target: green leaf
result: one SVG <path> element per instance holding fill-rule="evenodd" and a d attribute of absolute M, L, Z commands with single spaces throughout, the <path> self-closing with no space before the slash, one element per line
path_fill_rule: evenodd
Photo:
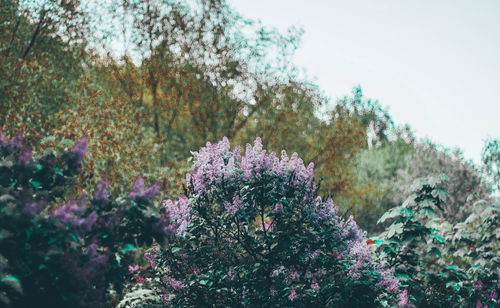
<path fill-rule="evenodd" d="M 40 182 L 32 180 L 31 179 L 31 184 L 36 188 L 38 188 L 40 186 Z"/>
<path fill-rule="evenodd" d="M 431 237 L 435 238 L 439 243 L 444 243 L 445 241 L 443 237 L 436 235 L 438 234 L 431 233 L 431 235 L 430 233 Z"/>
<path fill-rule="evenodd" d="M 48 136 L 46 137 L 41 140 L 41 144 L 44 144 L 50 142 L 54 142 L 56 141 L 56 137 L 54 136 Z"/>
<path fill-rule="evenodd" d="M 68 139 L 62 139 L 59 144 L 59 145 L 71 147 L 74 146 L 74 142 L 72 140 Z"/>
<path fill-rule="evenodd" d="M 397 207 L 392 209 L 391 209 L 382 215 L 382 216 L 377 222 L 377 224 L 385 222 L 388 219 L 396 217 L 401 213 L 401 207 Z"/>
<path fill-rule="evenodd" d="M 127 251 L 132 250 L 136 250 L 135 246 L 133 244 L 127 243 L 129 244 L 125 244 L 122 250 L 122 254 L 125 254 Z"/>
<path fill-rule="evenodd" d="M 173 247 L 171 250 L 172 253 L 175 253 L 181 250 L 181 248 L 177 247 Z"/>
<path fill-rule="evenodd" d="M 436 255 L 440 257 L 440 258 L 444 258 L 443 257 L 440 250 L 436 247 L 434 247 L 430 250 L 430 254 L 435 256 Z"/>

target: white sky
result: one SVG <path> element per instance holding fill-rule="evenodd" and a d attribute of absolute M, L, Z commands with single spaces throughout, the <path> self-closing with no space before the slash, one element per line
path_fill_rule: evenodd
<path fill-rule="evenodd" d="M 366 97 L 379 100 L 383 106 L 388 106 L 390 113 L 397 124 L 409 123 L 416 133 L 417 137 L 428 138 L 447 147 L 459 147 L 463 150 L 465 157 L 479 163 L 483 140 L 489 136 L 500 137 L 500 99 L 496 92 L 500 89 L 500 0 L 463 1 L 459 0 L 416 0 L 412 1 L 386 0 L 228 0 L 229 5 L 248 18 L 262 21 L 263 25 L 275 27 L 283 31 L 292 25 L 302 27 L 305 31 L 301 45 L 294 58 L 295 64 L 306 69 L 309 76 L 334 100 L 350 93 L 354 85 L 360 84 Z"/>

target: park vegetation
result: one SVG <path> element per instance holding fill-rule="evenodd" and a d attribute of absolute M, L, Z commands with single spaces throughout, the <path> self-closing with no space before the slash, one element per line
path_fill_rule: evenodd
<path fill-rule="evenodd" d="M 458 149 L 450 150 L 426 140 L 417 140 L 408 125 L 397 125 L 378 101 L 367 98 L 359 85 L 343 98 L 332 101 L 291 62 L 295 50 L 299 48 L 302 29 L 291 28 L 285 34 L 237 14 L 225 1 L 121 0 L 100 1 L 0 0 L 0 307 L 462 307 L 498 307 L 500 287 L 500 199 L 500 140 L 492 138 L 485 141 L 481 165 L 466 160 Z M 112 45 L 121 44 L 119 56 Z"/>

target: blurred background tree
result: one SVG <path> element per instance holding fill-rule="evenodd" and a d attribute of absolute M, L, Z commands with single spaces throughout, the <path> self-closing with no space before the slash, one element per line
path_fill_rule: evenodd
<path fill-rule="evenodd" d="M 300 153 L 306 163 L 314 162 L 321 182 L 321 194 L 332 196 L 342 213 L 354 215 L 362 227 L 370 231 L 376 230 L 375 220 L 388 209 L 403 202 L 403 188 L 417 177 L 445 173 L 450 177 L 450 193 L 453 197 L 445 215 L 450 221 L 467 216 L 467 197 L 483 198 L 488 195 L 489 184 L 484 182 L 479 171 L 462 157 L 435 146 L 417 143 L 409 127 L 395 125 L 388 111 L 377 101 L 365 97 L 360 86 L 355 86 L 351 94 L 333 102 L 293 64 L 292 58 L 300 43 L 303 30 L 292 28 L 282 33 L 239 15 L 224 0 L 194 1 L 110 0 L 101 8 L 103 2 L 0 0 L 0 27 L 0 128 L 12 137 L 20 128 L 36 152 L 48 147 L 70 148 L 73 141 L 86 134 L 89 138 L 89 150 L 78 190 L 91 190 L 102 175 L 107 177 L 114 193 L 127 191 L 141 171 L 150 183 L 160 179 L 163 197 L 173 197 L 182 192 L 183 174 L 188 170 L 190 154 L 208 141 L 215 142 L 226 136 L 234 143 L 243 144 L 260 136 L 266 148 Z M 482 155 L 491 179 L 495 173 L 495 142 Z M 123 44 L 120 56 L 113 52 L 110 38 Z"/>

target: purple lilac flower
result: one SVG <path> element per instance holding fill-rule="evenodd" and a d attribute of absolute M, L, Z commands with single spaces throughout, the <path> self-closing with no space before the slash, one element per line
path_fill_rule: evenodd
<path fill-rule="evenodd" d="M 0 131 L 0 146 L 6 146 L 7 144 L 7 140 L 5 136 L 1 130 Z"/>
<path fill-rule="evenodd" d="M 194 265 L 193 268 L 193 272 L 196 276 L 197 275 L 201 272 L 197 265 Z"/>
<path fill-rule="evenodd" d="M 326 201 L 327 202 L 322 202 L 320 197 L 312 203 L 311 211 L 314 218 L 319 220 L 322 221 L 331 220 L 337 214 L 338 210 L 338 208 L 333 204 L 333 200 L 329 197 Z"/>
<path fill-rule="evenodd" d="M 409 307 L 408 296 L 408 292 L 406 288 L 399 296 L 398 306 L 404 308 L 405 308 Z"/>
<path fill-rule="evenodd" d="M 44 209 L 47 204 L 47 203 L 45 200 L 41 200 L 37 202 L 32 201 L 28 202 L 25 203 L 23 211 L 26 214 L 30 216 L 34 216 L 34 215 L 39 213 Z"/>
<path fill-rule="evenodd" d="M 496 300 L 498 296 L 497 291 L 496 293 L 496 288 L 493 288 L 490 294 L 489 299 L 491 299 Z"/>
<path fill-rule="evenodd" d="M 231 266 L 228 271 L 227 274 L 228 279 L 231 281 L 235 279 L 236 274 L 233 267 Z"/>
<path fill-rule="evenodd" d="M 270 291 L 269 291 L 271 296 L 276 296 L 277 294 L 277 292 L 274 286 L 272 286 L 270 287 Z"/>
<path fill-rule="evenodd" d="M 283 204 L 281 202 L 277 202 L 279 203 L 276 203 L 274 209 L 274 213 L 280 213 L 283 209 Z"/>
<path fill-rule="evenodd" d="M 224 204 L 226 211 L 232 215 L 234 215 L 240 211 L 242 208 L 243 210 L 243 205 L 238 195 L 239 194 L 234 194 L 233 198 L 232 203 L 230 203 L 226 201 L 224 201 Z"/>
<path fill-rule="evenodd" d="M 108 190 L 109 184 L 105 178 L 102 178 L 100 182 L 94 193 L 94 200 L 104 202 L 109 202 L 109 195 L 110 195 Z"/>
<path fill-rule="evenodd" d="M 73 220 L 72 224 L 75 229 L 79 232 L 77 233 L 86 233 L 90 231 L 95 223 L 97 221 L 98 217 L 97 213 L 93 211 L 91 214 L 86 217 Z"/>
<path fill-rule="evenodd" d="M 180 281 L 174 279 L 170 279 L 169 281 L 168 279 L 168 283 L 174 290 L 179 291 L 180 291 L 186 288 L 187 285 L 184 283 Z"/>
<path fill-rule="evenodd" d="M 272 271 L 270 275 L 270 277 L 276 277 L 280 275 L 280 274 L 284 272 L 285 269 L 284 266 L 280 266 L 279 268 Z"/>
<path fill-rule="evenodd" d="M 72 223 L 75 219 L 75 217 L 80 217 L 83 213 L 85 209 L 84 199 L 82 199 L 77 201 L 73 200 L 70 200 L 69 202 L 53 211 L 52 214 L 53 217 L 58 218 L 63 222 L 66 223 Z"/>
<path fill-rule="evenodd" d="M 25 148 L 19 156 L 18 160 L 25 166 L 27 166 L 29 163 L 32 157 L 32 152 L 29 148 Z"/>
<path fill-rule="evenodd" d="M 293 288 L 288 296 L 288 299 L 293 302 L 294 301 L 298 298 L 298 296 L 295 290 Z"/>
<path fill-rule="evenodd" d="M 75 143 L 71 150 L 71 151 L 74 155 L 73 157 L 77 162 L 81 162 L 83 159 L 87 151 L 88 147 L 88 138 L 85 136 L 79 140 Z"/>
<path fill-rule="evenodd" d="M 148 261 L 150 265 L 153 270 L 155 269 L 156 261 L 157 254 L 156 256 L 156 254 L 144 253 L 144 256 Z"/>
<path fill-rule="evenodd" d="M 315 278 L 314 277 L 311 283 L 311 286 L 310 286 L 314 291 L 318 291 L 320 287 L 319 287 L 318 283 L 317 283 Z"/>
<path fill-rule="evenodd" d="M 157 182 L 152 186 L 149 189 L 145 190 L 145 185 L 143 177 L 139 175 L 136 180 L 133 187 L 132 192 L 129 194 L 133 200 L 137 200 L 135 199 L 140 198 L 151 200 L 156 196 L 159 194 L 160 187 L 159 182 Z"/>
<path fill-rule="evenodd" d="M 478 300 L 476 304 L 476 308 L 482 308 L 483 307 L 482 303 L 478 298 Z"/>
<path fill-rule="evenodd" d="M 207 188 L 216 183 L 220 183 L 224 179 L 230 182 L 231 178 L 237 177 L 236 171 L 239 167 L 237 163 L 240 157 L 240 150 L 237 146 L 232 153 L 230 150 L 229 140 L 225 137 L 219 143 L 213 144 L 209 142 L 197 152 L 194 153 L 195 170 L 193 174 L 186 174 L 186 182 L 189 188 L 198 194 L 205 192 Z"/>
<path fill-rule="evenodd" d="M 95 257 L 97 254 L 97 252 L 98 246 L 96 242 L 94 242 L 85 248 L 84 254 L 91 257 Z"/>
<path fill-rule="evenodd" d="M 389 291 L 393 292 L 398 290 L 399 288 L 399 279 L 397 279 L 394 275 L 394 268 L 390 268 L 390 269 L 381 272 L 381 276 L 380 280 L 376 285 L 376 287 L 381 289 L 385 288 Z M 380 267 L 376 270 L 380 271 Z"/>
<path fill-rule="evenodd" d="M 300 274 L 294 269 L 292 268 L 288 270 L 285 276 L 285 281 L 286 283 L 290 283 L 294 281 L 299 279 L 300 278 Z"/>
<path fill-rule="evenodd" d="M 15 136 L 9 140 L 6 146 L 7 150 L 10 152 L 14 152 L 20 149 L 22 144 L 23 138 L 23 134 L 21 130 L 19 130 Z"/>
<path fill-rule="evenodd" d="M 174 221 L 178 228 L 176 232 L 177 235 L 183 235 L 192 219 L 191 212 L 191 205 L 188 198 L 181 196 L 178 201 L 174 203 L 170 200 L 164 200 L 162 203 L 170 219 Z"/>
<path fill-rule="evenodd" d="M 244 303 L 245 305 L 244 298 L 245 300 L 249 292 L 247 288 L 245 287 L 247 286 L 243 286 L 243 289 L 241 297 L 242 301 L 241 303 L 244 305 Z"/>
<path fill-rule="evenodd" d="M 479 291 L 482 290 L 483 286 L 483 284 L 481 280 L 478 280 L 478 281 L 475 287 L 475 290 Z"/>

